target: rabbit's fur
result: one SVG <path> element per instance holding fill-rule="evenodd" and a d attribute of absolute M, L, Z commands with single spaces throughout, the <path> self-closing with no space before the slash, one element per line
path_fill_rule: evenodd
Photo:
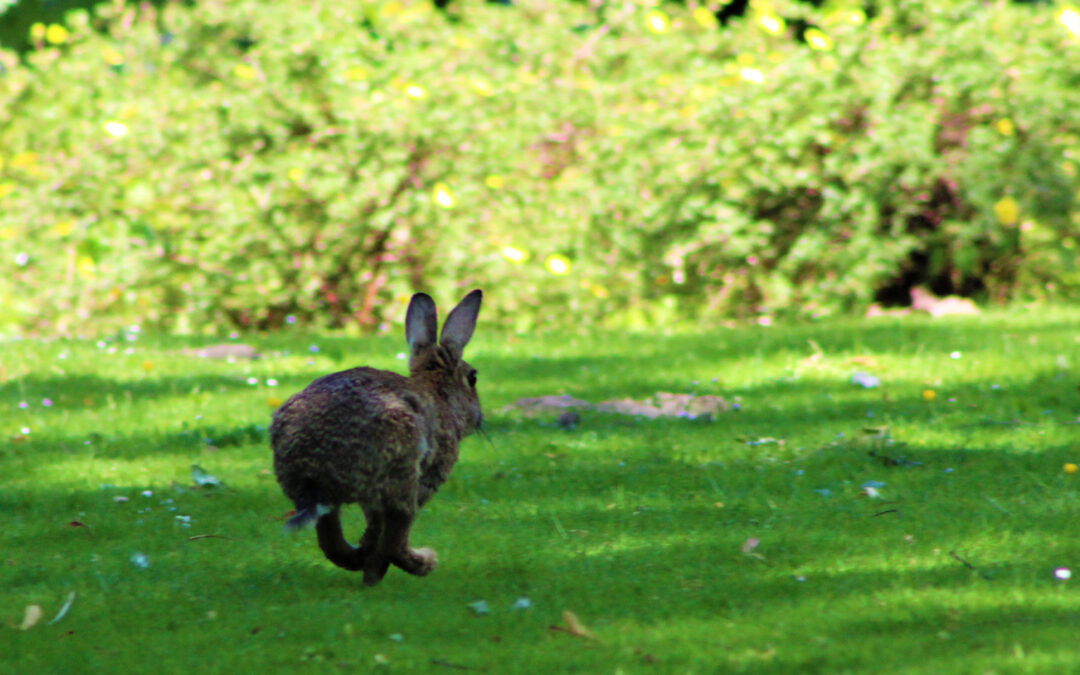
<path fill-rule="evenodd" d="M 270 430 L 276 476 L 286 496 L 295 503 L 297 513 L 286 526 L 294 530 L 315 520 L 319 546 L 330 561 L 346 569 L 364 572 L 364 583 L 374 585 L 382 579 L 391 563 L 414 575 L 427 575 L 436 565 L 434 550 L 408 548 L 409 529 L 417 512 L 447 478 L 458 457 L 458 441 L 480 427 L 482 416 L 476 388 L 476 371 L 462 359 L 463 351 L 473 333 L 482 299 L 481 290 L 471 291 L 449 314 L 437 343 L 436 305 L 428 295 L 419 292 L 412 297 L 406 315 L 406 339 L 410 349 L 409 376 L 363 366 L 317 378 L 307 388 L 291 397 L 274 414 Z M 357 548 L 343 538 L 339 515 L 342 504 L 359 503 L 368 523 Z"/>

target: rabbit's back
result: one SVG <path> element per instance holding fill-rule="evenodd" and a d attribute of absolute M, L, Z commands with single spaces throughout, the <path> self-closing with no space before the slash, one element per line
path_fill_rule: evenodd
<path fill-rule="evenodd" d="M 368 368 L 356 368 L 324 376 L 314 381 L 305 389 L 292 397 L 275 412 L 270 430 L 275 472 L 285 494 L 296 503 L 342 504 L 347 503 L 369 503 L 376 500 L 387 477 L 415 473 L 427 445 L 424 430 L 427 425 L 423 417 L 419 397 L 409 389 L 408 378 L 396 373 Z"/>

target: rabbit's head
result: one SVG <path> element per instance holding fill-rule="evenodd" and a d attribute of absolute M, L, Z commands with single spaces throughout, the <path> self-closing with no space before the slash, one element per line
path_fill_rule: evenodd
<path fill-rule="evenodd" d="M 443 326 L 441 337 L 437 342 L 437 316 L 435 302 L 425 293 L 417 293 L 411 298 L 406 317 L 406 338 L 410 348 L 409 368 L 411 377 L 424 382 L 452 420 L 460 424 L 462 434 L 469 434 L 480 426 L 482 419 L 480 405 L 476 389 L 477 371 L 463 359 L 463 352 L 474 331 L 483 296 L 481 290 L 473 290 L 450 312 Z"/>

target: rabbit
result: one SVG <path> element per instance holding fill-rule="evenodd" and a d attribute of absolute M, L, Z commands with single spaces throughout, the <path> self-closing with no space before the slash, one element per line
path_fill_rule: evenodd
<path fill-rule="evenodd" d="M 437 343 L 437 309 L 431 297 L 421 292 L 412 296 L 406 315 L 405 332 L 409 350 L 409 376 L 362 366 L 318 378 L 275 411 L 269 431 L 276 477 L 285 495 L 294 502 L 297 514 L 288 521 L 286 530 L 297 530 L 314 521 L 320 549 L 333 564 L 351 571 L 362 571 L 365 585 L 379 584 L 391 564 L 413 575 L 426 576 L 437 564 L 435 552 L 428 548 L 409 548 L 409 530 L 417 512 L 447 479 L 457 459 L 459 441 L 481 427 L 482 417 L 476 386 L 477 371 L 461 358 L 474 331 L 483 296 L 481 290 L 472 290 L 448 315 Z M 356 548 L 344 539 L 339 514 L 342 504 L 359 503 L 368 524 Z"/>

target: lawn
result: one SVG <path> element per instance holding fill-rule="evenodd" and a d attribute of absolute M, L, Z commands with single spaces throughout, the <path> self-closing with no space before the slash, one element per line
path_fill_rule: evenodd
<path fill-rule="evenodd" d="M 1080 476 L 1065 469 L 1080 458 L 1076 366 L 1080 356 L 1080 310 L 1038 308 L 949 318 L 905 317 L 648 334 L 595 333 L 519 336 L 479 329 L 465 357 L 478 369 L 488 435 L 467 438 L 452 478 L 416 519 L 413 544 L 435 547 L 441 564 L 427 579 L 394 570 L 375 588 L 322 559 L 311 530 L 287 536 L 281 529 L 289 504 L 274 481 L 265 430 L 273 407 L 321 374 L 361 364 L 403 370 L 404 339 L 396 336 L 361 339 L 287 332 L 236 340 L 257 347 L 262 359 L 207 359 L 185 352 L 213 342 L 125 332 L 105 340 L 5 341 L 0 358 L 0 510 L 0 672 L 393 672 L 586 673 L 895 673 L 1068 672 L 1080 669 L 1080 547 L 1075 528 Z M 732 408 L 709 419 L 656 418 L 585 411 L 572 429 L 557 425 L 555 411 L 532 418 L 509 405 L 523 397 L 566 394 L 590 401 L 648 397 L 659 392 L 721 395 Z M 359 537 L 363 516 L 351 507 L 343 518 L 349 538 Z"/>

